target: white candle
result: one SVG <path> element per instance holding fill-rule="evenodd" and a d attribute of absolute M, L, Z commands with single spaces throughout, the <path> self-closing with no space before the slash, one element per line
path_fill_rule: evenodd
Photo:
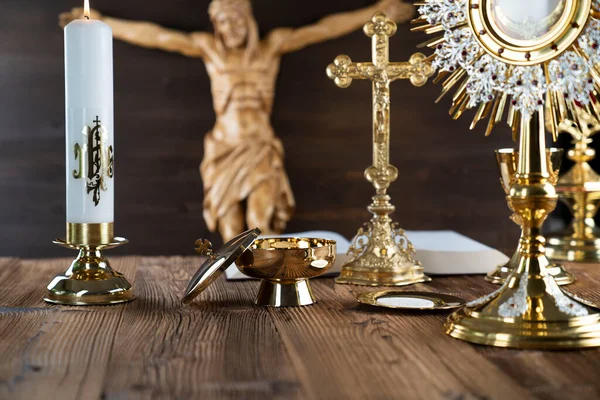
<path fill-rule="evenodd" d="M 114 189 L 113 166 L 114 154 L 113 107 L 113 76 L 112 29 L 106 24 L 97 20 L 90 20 L 86 17 L 67 24 L 65 31 L 66 139 L 67 223 L 110 223 L 114 221 Z M 89 15 L 89 6 L 86 0 L 86 15 Z"/>

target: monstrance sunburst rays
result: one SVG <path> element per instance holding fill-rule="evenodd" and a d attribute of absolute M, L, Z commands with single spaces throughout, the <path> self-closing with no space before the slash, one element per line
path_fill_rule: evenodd
<path fill-rule="evenodd" d="M 590 17 L 576 40 L 564 50 L 553 44 L 551 49 L 557 52 L 564 51 L 558 58 L 530 65 L 513 65 L 503 62 L 487 53 L 473 33 L 473 29 L 469 25 L 469 11 L 476 5 L 466 0 L 429 0 L 418 4 L 420 17 L 411 22 L 420 25 L 412 29 L 437 36 L 419 45 L 436 50 L 429 58 L 438 73 L 434 83 L 442 82 L 442 92 L 436 103 L 455 88 L 450 113 L 456 120 L 468 109 L 477 109 L 470 128 L 473 129 L 480 121 L 488 118 L 486 136 L 490 134 L 496 124 L 506 118 L 515 138 L 519 132 L 520 114 L 531 115 L 540 107 L 546 105 L 549 121 L 548 126 L 556 141 L 558 124 L 566 118 L 580 123 L 577 107 L 600 120 L 600 0 L 594 0 Z M 529 62 L 531 54 L 525 52 L 523 62 Z M 502 55 L 503 48 L 498 48 L 498 57 Z M 486 32 L 482 29 L 479 33 L 482 37 Z"/>

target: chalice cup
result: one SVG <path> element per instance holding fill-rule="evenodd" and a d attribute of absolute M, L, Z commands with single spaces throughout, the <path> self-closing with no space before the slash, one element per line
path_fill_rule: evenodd
<path fill-rule="evenodd" d="M 523 223 L 522 219 L 514 210 L 509 201 L 509 207 L 513 213 L 510 218 L 513 222 L 521 228 L 521 238 L 514 253 L 510 259 L 506 264 L 500 265 L 486 275 L 485 279 L 490 282 L 496 284 L 503 284 L 511 273 L 516 270 L 519 264 L 521 255 L 521 247 L 520 243 L 523 236 Z M 505 192 L 508 196 L 511 186 L 515 181 L 519 152 L 511 148 L 496 150 L 496 157 L 500 173 L 500 181 Z M 563 149 L 552 148 L 546 150 L 548 163 L 549 181 L 552 185 L 556 185 L 559 177 L 559 172 L 562 161 Z M 575 277 L 564 269 L 563 265 L 557 264 L 553 264 L 547 267 L 547 272 L 553 276 L 558 285 L 567 285 L 575 281 Z"/>
<path fill-rule="evenodd" d="M 308 279 L 323 275 L 332 267 L 336 256 L 336 242 L 331 240 L 312 238 L 268 238 L 256 240 L 235 262 L 238 270 L 249 277 L 261 279 L 260 287 L 256 301 L 257 305 L 277 307 L 296 306 L 303 306 L 312 304 L 316 302 Z"/>

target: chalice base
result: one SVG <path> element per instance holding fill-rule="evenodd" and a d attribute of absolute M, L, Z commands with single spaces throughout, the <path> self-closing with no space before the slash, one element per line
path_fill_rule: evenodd
<path fill-rule="evenodd" d="M 494 284 L 503 285 L 507 279 L 518 267 L 520 260 L 520 252 L 518 248 L 517 250 L 506 264 L 500 265 L 486 275 L 485 280 Z M 546 268 L 548 274 L 554 278 L 557 284 L 561 286 L 570 284 L 575 282 L 576 278 L 570 273 L 560 264 L 553 264 Z"/>
<path fill-rule="evenodd" d="M 462 309 L 452 314 L 445 323 L 444 329 L 447 334 L 455 338 L 478 344 L 525 349 L 574 349 L 600 346 L 600 315 L 596 309 L 576 301 L 565 294 L 545 270 L 549 263 L 546 257 L 542 254 L 537 257 L 529 258 L 522 258 L 519 268 L 500 289 L 488 295 L 469 303 Z"/>
<path fill-rule="evenodd" d="M 549 259 L 555 260 L 577 262 L 596 262 L 600 261 L 600 235 L 593 237 L 582 239 L 573 238 L 572 234 L 565 232 L 566 233 L 555 235 L 547 235 L 546 253 Z"/>
<path fill-rule="evenodd" d="M 275 307 L 287 307 L 304 306 L 314 304 L 316 301 L 310 285 L 308 279 L 286 282 L 262 279 L 256 301 L 256 305 Z"/>
<path fill-rule="evenodd" d="M 132 286 L 122 274 L 113 270 L 108 261 L 102 254 L 101 250 L 115 247 L 127 243 L 127 239 L 115 238 L 113 243 L 93 247 L 68 243 L 63 240 L 56 240 L 55 243 L 65 247 L 79 250 L 79 255 L 71 264 L 69 268 L 64 274 L 56 276 L 47 287 L 47 291 L 44 301 L 56 304 L 78 306 L 119 304 L 133 300 L 134 295 Z"/>

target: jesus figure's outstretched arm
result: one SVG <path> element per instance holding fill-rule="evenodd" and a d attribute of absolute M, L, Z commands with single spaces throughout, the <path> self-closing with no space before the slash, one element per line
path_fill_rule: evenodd
<path fill-rule="evenodd" d="M 267 41 L 281 54 L 295 51 L 303 48 L 307 46 L 345 35 L 352 32 L 361 27 L 370 19 L 375 12 L 382 11 L 386 13 L 389 19 L 393 20 L 398 23 L 405 22 L 413 17 L 414 13 L 414 8 L 412 4 L 402 2 L 401 0 L 380 0 L 372 6 L 353 11 L 330 15 L 311 25 L 299 28 L 278 28 L 273 30 L 268 36 Z"/>

